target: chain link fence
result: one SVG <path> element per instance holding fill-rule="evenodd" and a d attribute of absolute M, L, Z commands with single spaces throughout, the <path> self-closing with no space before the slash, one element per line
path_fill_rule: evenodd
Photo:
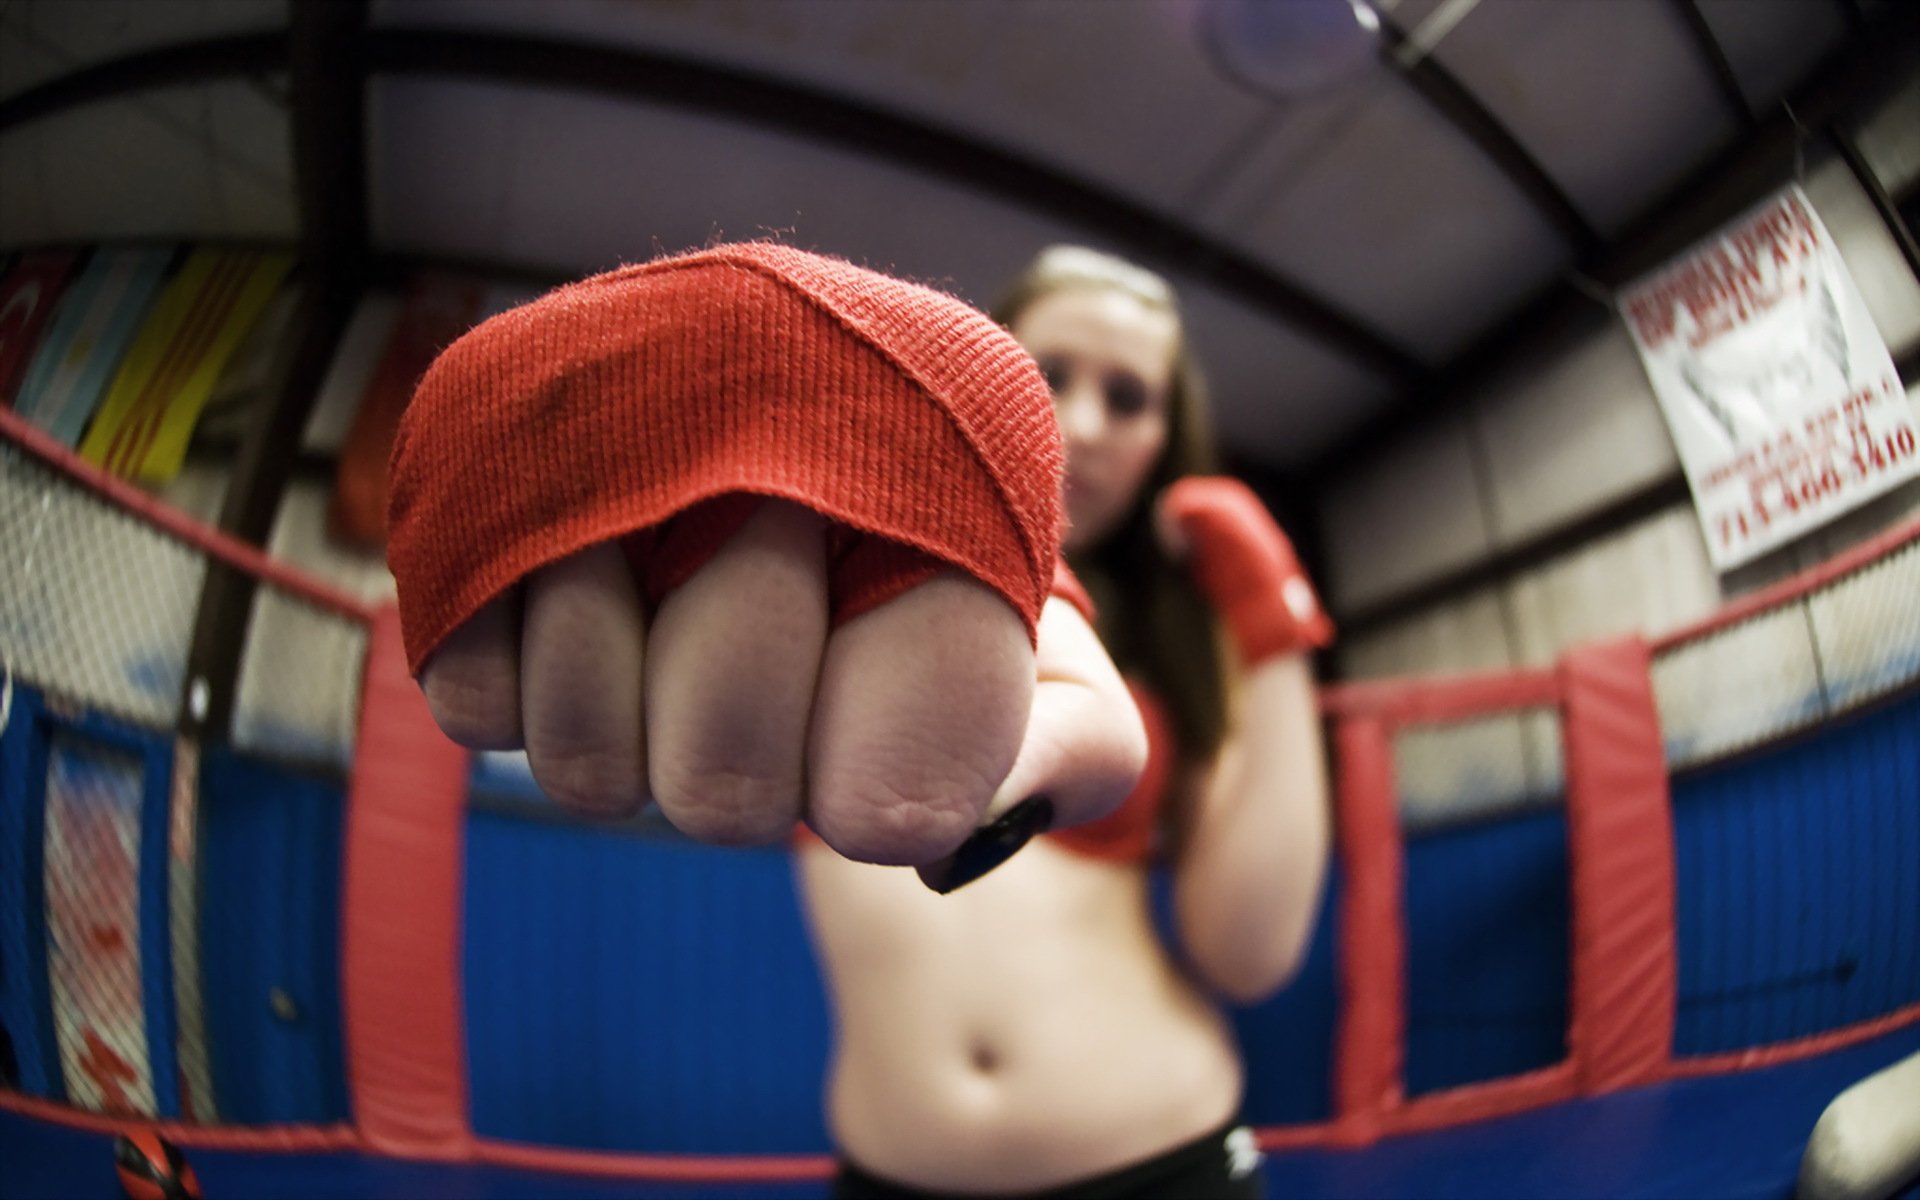
<path fill-rule="evenodd" d="M 304 962 L 337 958 L 337 894 L 300 909 L 321 915 L 295 924 L 282 897 L 291 879 L 310 875 L 337 889 L 339 843 L 367 641 L 365 618 L 354 605 L 288 578 L 256 578 L 244 629 L 230 728 L 193 736 L 182 712 L 202 689 L 188 677 L 190 649 L 209 572 L 209 551 L 12 441 L 0 441 L 0 559 L 9 565 L 0 597 L 0 655 L 5 667 L 7 766 L 0 816 L 23 844 L 0 847 L 8 879 L 0 891 L 0 1043 L 9 1053 L 1 1085 L 94 1112 L 203 1121 L 257 1121 L 274 1106 L 254 1076 L 289 1070 L 275 1039 L 301 1042 L 315 1075 L 339 1078 L 339 1031 L 276 1017 L 265 1000 L 241 1023 L 213 1010 L 237 989 L 282 999 L 338 987 L 328 972 L 280 987 Z M 243 985 L 231 963 L 265 963 Z M 314 1013 L 336 1012 L 338 999 L 320 996 Z"/>
<path fill-rule="evenodd" d="M 0 560 L 8 564 L 8 582 L 0 592 L 0 651 L 13 674 L 55 697 L 153 729 L 177 725 L 189 643 L 207 566 L 200 552 L 155 530 L 154 526 L 75 484 L 12 445 L 0 446 Z"/>
<path fill-rule="evenodd" d="M 1797 598 L 1666 649 L 1655 657 L 1652 672 L 1670 770 L 1684 770 L 1715 762 L 1805 730 L 1903 690 L 1920 678 L 1920 539 L 1913 539 Z"/>

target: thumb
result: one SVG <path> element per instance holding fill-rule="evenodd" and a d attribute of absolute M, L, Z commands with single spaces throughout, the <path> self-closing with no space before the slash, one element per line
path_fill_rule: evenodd
<path fill-rule="evenodd" d="M 1220 476 L 1187 476 L 1176 481 L 1162 493 L 1157 516 L 1169 534 L 1188 544 L 1197 556 L 1232 548 L 1261 557 L 1272 556 L 1276 542 L 1285 543 L 1266 506 L 1250 488 L 1235 478 Z"/>
<path fill-rule="evenodd" d="M 1272 656 L 1325 646 L 1333 640 L 1334 629 L 1288 539 L 1257 495 L 1240 481 L 1224 477 L 1186 477 L 1166 490 L 1160 505 L 1167 521 L 1185 533 L 1191 550 L 1186 565 L 1191 578 L 1224 624 L 1244 663 L 1250 666 Z"/>
<path fill-rule="evenodd" d="M 995 868 L 1040 831 L 1093 821 L 1117 809 L 1137 782 L 1146 764 L 1147 740 L 1139 712 L 1121 676 L 1079 609 L 1057 596 L 1044 607 L 1037 633 L 1036 661 L 1038 678 L 1025 734 L 1011 770 L 992 798 L 984 824 L 953 854 L 918 869 L 923 882 L 937 892 L 949 892 Z"/>

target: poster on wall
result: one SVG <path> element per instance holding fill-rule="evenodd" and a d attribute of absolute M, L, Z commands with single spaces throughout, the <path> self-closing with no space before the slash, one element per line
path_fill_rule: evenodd
<path fill-rule="evenodd" d="M 1795 184 L 1774 195 L 1678 258 L 1622 292 L 1617 301 L 1674 438 L 1715 570 L 1727 571 L 1767 553 L 1920 474 L 1913 410 L 1889 354 L 1839 253 L 1804 192 Z"/>

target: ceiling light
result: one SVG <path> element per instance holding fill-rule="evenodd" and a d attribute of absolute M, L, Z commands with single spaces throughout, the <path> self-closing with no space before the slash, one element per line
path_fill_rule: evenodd
<path fill-rule="evenodd" d="M 1200 37 L 1222 73 L 1267 95 L 1294 98 L 1322 90 L 1351 78 L 1377 56 L 1381 20 L 1379 14 L 1368 0 L 1207 0 L 1200 11 Z"/>

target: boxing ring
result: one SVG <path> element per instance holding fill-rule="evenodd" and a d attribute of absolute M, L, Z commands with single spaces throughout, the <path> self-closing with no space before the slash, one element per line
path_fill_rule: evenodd
<path fill-rule="evenodd" d="M 277 564 L 92 469 L 0 412 L 0 554 L 28 568 L 0 599 L 13 689 L 0 755 L 0 1196 L 115 1196 L 109 1136 L 130 1121 L 153 1122 L 186 1150 L 208 1196 L 819 1196 L 831 1167 L 818 1104 L 829 1022 L 783 851 L 709 851 L 646 822 L 593 830 L 566 821 L 509 768 L 440 738 L 405 670 L 393 610 Z M 1920 1046 L 1920 524 L 1914 520 L 1655 643 L 1632 638 L 1576 648 L 1545 669 L 1346 685 L 1324 691 L 1336 782 L 1336 862 L 1318 930 L 1298 980 L 1270 1002 L 1234 1013 L 1275 1196 L 1788 1196 L 1813 1122 L 1840 1090 Z M 216 738 L 182 734 L 193 601 L 212 564 L 255 582 L 231 730 Z"/>

